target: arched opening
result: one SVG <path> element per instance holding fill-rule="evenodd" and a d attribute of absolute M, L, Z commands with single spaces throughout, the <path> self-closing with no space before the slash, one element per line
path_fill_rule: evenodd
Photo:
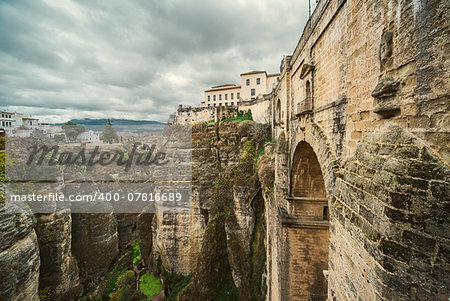
<path fill-rule="evenodd" d="M 277 124 L 280 124 L 282 119 L 281 106 L 281 102 L 279 98 L 277 102 L 276 112 L 276 116 L 277 116 L 276 120 Z"/>
<path fill-rule="evenodd" d="M 329 233 L 328 214 L 328 205 L 324 180 L 319 162 L 313 149 L 307 142 L 300 142 L 295 151 L 292 163 L 291 184 L 291 196 L 289 200 L 289 210 L 288 215 L 283 222 L 283 252 L 282 265 L 283 273 L 282 282 L 283 300 L 326 300 L 327 290 L 327 281 L 326 276 L 328 268 Z"/>
<path fill-rule="evenodd" d="M 319 162 L 315 153 L 311 146 L 302 140 L 298 145 L 295 151 L 292 166 L 292 181 L 291 194 L 295 197 L 314 197 L 326 199 L 326 190 Z"/>
<path fill-rule="evenodd" d="M 306 109 L 308 110 L 312 109 L 311 89 L 311 85 L 309 80 L 306 81 L 305 90 L 305 99 Z"/>

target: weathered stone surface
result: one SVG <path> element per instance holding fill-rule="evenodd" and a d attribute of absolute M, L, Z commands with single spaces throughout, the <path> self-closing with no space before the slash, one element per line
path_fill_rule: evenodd
<path fill-rule="evenodd" d="M 136 224 L 137 228 L 137 232 L 139 243 L 141 258 L 145 266 L 148 270 L 152 272 L 156 272 L 156 261 L 153 256 L 154 256 L 153 249 L 153 235 L 152 226 L 154 213 L 150 213 L 142 212 L 137 218 Z"/>
<path fill-rule="evenodd" d="M 0 204 L 0 300 L 17 301 L 28 300 L 35 301 L 39 300 L 39 270 L 40 260 L 36 234 L 34 230 L 34 218 L 30 211 L 25 206 L 20 210 L 16 209 L 11 211 L 8 210 L 9 206 L 20 206 L 7 204 L 9 205 Z M 20 211 L 24 213 L 15 213 Z"/>
<path fill-rule="evenodd" d="M 200 245 L 204 230 L 204 218 L 199 210 L 192 209 L 191 214 L 179 213 L 155 213 L 153 220 L 153 248 L 156 255 L 153 255 L 154 260 L 160 256 L 164 267 L 168 272 L 186 275 L 192 271 L 196 260 L 200 253 Z"/>
<path fill-rule="evenodd" d="M 80 271 L 80 275 L 85 285 L 85 287 L 89 292 L 95 288 L 95 283 L 91 280 L 95 280 L 106 272 L 113 261 L 119 253 L 118 246 L 117 219 L 114 214 L 72 214 L 72 251 L 77 260 Z"/>
<path fill-rule="evenodd" d="M 127 245 L 131 243 L 136 240 L 138 235 L 136 230 L 137 226 L 136 224 L 137 218 L 137 214 L 117 214 L 116 216 L 117 220 L 117 224 L 119 241 L 119 249 L 122 250 L 127 247 Z"/>
<path fill-rule="evenodd" d="M 446 247 L 450 225 L 446 208 L 450 206 L 450 200 L 448 192 L 449 184 L 442 175 L 449 171 L 449 167 L 443 162 L 420 140 L 397 125 L 388 125 L 365 137 L 353 157 L 349 158 L 345 165 L 343 176 L 337 179 L 334 207 L 332 211 L 334 228 L 340 230 L 332 237 L 333 251 L 329 256 L 334 265 L 344 257 L 357 250 L 360 257 L 364 259 L 364 265 L 354 258 L 349 259 L 349 265 L 352 269 L 341 269 L 333 268 L 330 272 L 334 295 L 361 296 L 360 287 L 364 286 L 373 298 L 377 295 L 385 299 L 408 300 L 414 299 L 425 300 L 434 300 L 439 296 L 445 296 L 450 293 L 435 270 L 448 270 L 449 266 L 443 259 L 438 265 L 440 254 L 436 251 Z M 381 155 L 384 159 L 382 165 L 369 172 L 357 167 L 358 177 L 348 175 L 353 174 L 347 167 L 353 168 L 354 164 L 376 164 L 370 159 Z M 362 267 L 372 270 L 378 283 L 366 283 L 364 278 L 350 277 L 355 270 Z M 369 143 L 388 144 L 393 146 L 391 152 L 382 152 L 382 148 L 369 153 L 363 151 Z M 375 191 L 381 191 L 368 199 L 365 193 L 358 197 L 352 193 L 355 187 L 363 192 L 370 186 Z M 375 197 L 384 210 L 370 210 Z M 352 247 L 348 248 L 341 241 L 352 241 Z M 440 187 L 434 189 L 436 197 L 433 197 L 432 187 Z"/>
<path fill-rule="evenodd" d="M 255 213 L 255 202 L 263 206 L 262 199 L 254 200 L 260 189 L 257 185 L 254 163 L 257 145 L 267 138 L 267 127 L 260 128 L 251 123 L 243 122 L 222 123 L 217 130 L 210 126 L 196 125 L 193 129 L 193 193 L 192 208 L 188 214 L 155 213 L 153 223 L 154 252 L 161 257 L 162 265 L 168 272 L 186 274 L 193 271 L 191 283 L 180 295 L 180 300 L 215 300 L 219 298 L 238 298 L 242 300 L 262 300 L 265 293 L 263 277 L 265 263 L 264 240 L 265 230 L 262 224 L 264 220 L 263 208 L 258 207 L 258 217 Z M 273 165 L 271 176 L 268 162 L 269 172 L 264 173 L 261 169 L 261 176 L 268 187 L 273 190 Z M 258 220 L 258 227 L 254 222 Z M 245 156 L 247 161 L 243 162 Z"/>
<path fill-rule="evenodd" d="M 198 300 L 212 301 L 217 299 L 218 294 L 229 286 L 232 279 L 228 259 L 227 252 L 226 235 L 224 227 L 225 219 L 225 214 L 222 213 L 217 215 L 209 222 L 204 235 L 201 251 L 202 255 L 196 263 L 193 274 L 192 282 L 187 289 L 183 291 L 179 297 L 179 301 Z"/>
<path fill-rule="evenodd" d="M 385 65 L 389 65 L 392 64 L 393 43 L 393 32 L 391 31 L 385 31 L 382 35 L 381 37 L 379 53 L 380 64 L 383 68 L 387 66 Z"/>
<path fill-rule="evenodd" d="M 51 214 L 40 214 L 36 216 L 37 220 L 36 230 L 40 252 L 40 257 L 41 261 L 39 282 L 40 290 L 45 290 L 51 296 L 52 300 L 74 300 L 83 290 L 79 277 L 79 272 L 77 262 L 72 253 L 72 220 L 69 209 Z"/>
<path fill-rule="evenodd" d="M 168 272 L 187 275 L 192 272 L 201 253 L 201 248 L 205 229 L 212 217 L 210 212 L 212 203 L 211 195 L 215 180 L 220 173 L 229 170 L 239 162 L 243 152 L 242 138 L 251 139 L 253 126 L 251 123 L 229 122 L 231 123 L 220 123 L 218 128 L 214 125 L 208 125 L 198 124 L 193 127 L 192 138 L 193 149 L 192 154 L 192 192 L 191 210 L 186 213 L 169 213 L 157 212 L 153 219 L 153 248 L 151 257 L 155 259 L 161 256 L 162 265 Z"/>
<path fill-rule="evenodd" d="M 250 286 L 251 264 L 250 260 L 251 256 L 251 244 L 255 227 L 255 216 L 251 204 L 256 194 L 257 190 L 251 187 L 238 187 L 233 190 L 233 211 L 226 220 L 225 225 L 226 238 L 227 242 L 228 257 L 234 282 L 240 293 L 241 299 L 250 300 Z"/>
<path fill-rule="evenodd" d="M 385 115 L 389 117 L 395 113 L 400 110 L 400 105 L 397 98 L 395 96 L 400 86 L 400 81 L 396 80 L 389 76 L 381 78 L 375 88 L 371 93 L 372 97 L 376 98 L 374 103 L 374 107 L 373 112 Z"/>
<path fill-rule="evenodd" d="M 323 177 L 330 216 L 328 300 L 447 300 L 450 296 L 448 251 L 449 227 L 449 160 L 450 156 L 449 101 L 449 22 L 449 2 L 444 0 L 389 1 L 332 1 L 319 1 L 293 53 L 282 60 L 280 79 L 274 91 L 266 97 L 274 111 L 267 118 L 272 126 L 273 140 L 278 140 L 273 194 L 264 191 L 267 214 L 267 254 L 268 292 L 270 300 L 285 300 L 283 283 L 289 283 L 290 270 L 306 262 L 305 258 L 284 267 L 279 258 L 292 258 L 311 247 L 312 242 L 306 245 L 300 244 L 305 235 L 297 235 L 290 227 L 283 232 L 282 219 L 292 211 L 290 200 L 302 191 L 307 191 L 317 183 L 309 170 L 293 168 L 296 147 L 301 143 L 307 143 L 314 150 Z M 219 168 L 214 169 L 211 161 L 197 170 L 212 176 L 227 161 L 220 150 L 230 145 L 220 142 L 196 151 L 201 160 L 213 155 Z M 311 110 L 298 114 L 305 100 L 311 96 Z M 314 62 L 314 72 L 302 73 L 310 62 Z M 209 194 L 199 189 L 204 201 L 208 203 Z M 239 137 L 242 143 L 249 139 Z"/>

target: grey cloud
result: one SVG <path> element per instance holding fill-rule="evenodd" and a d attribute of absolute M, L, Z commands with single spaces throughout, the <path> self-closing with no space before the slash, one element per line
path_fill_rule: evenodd
<path fill-rule="evenodd" d="M 148 0 L 122 1 L 23 0 L 23 1 L 0 2 L 0 107 L 35 115 L 47 121 L 62 121 L 72 118 L 122 118 L 151 119 L 165 121 L 170 113 L 176 110 L 178 104 L 198 105 L 202 99 L 204 90 L 215 84 L 228 83 L 239 83 L 239 74 L 248 70 L 265 69 L 269 72 L 277 72 L 281 56 L 293 51 L 307 17 L 307 1 L 300 3 L 296 1 L 243 0 L 227 1 L 174 0 L 170 1 Z"/>

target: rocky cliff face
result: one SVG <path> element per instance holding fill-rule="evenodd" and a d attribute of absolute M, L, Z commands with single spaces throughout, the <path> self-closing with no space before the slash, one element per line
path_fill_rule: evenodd
<path fill-rule="evenodd" d="M 80 282 L 78 265 L 76 260 L 72 254 L 72 219 L 69 209 L 51 214 L 40 214 L 36 215 L 37 223 L 36 229 L 41 257 L 40 274 L 39 279 L 41 292 L 47 296 L 51 296 L 52 300 L 72 300 L 79 296 L 82 291 L 82 286 Z"/>
<path fill-rule="evenodd" d="M 36 234 L 34 230 L 34 217 L 26 207 L 20 208 L 20 210 L 11 210 L 10 206 L 18 206 L 16 205 L 6 205 L 0 203 L 0 279 L 0 300 L 10 300 L 14 301 L 29 300 L 39 300 L 38 288 L 39 290 L 39 267 L 40 263 L 39 254 L 39 249 Z M 22 214 L 18 213 L 10 213 L 11 211 L 16 212 L 23 212 Z"/>
<path fill-rule="evenodd" d="M 193 129 L 193 184 L 193 209 L 189 221 L 184 224 L 189 238 L 198 249 L 195 261 L 190 264 L 189 269 L 193 274 L 190 284 L 178 295 L 179 300 L 264 300 L 265 288 L 262 281 L 265 268 L 264 230 L 264 204 L 261 185 L 255 167 L 257 149 L 262 147 L 265 137 L 264 130 L 258 129 L 257 125 L 245 122 L 223 123 L 217 128 L 213 125 L 200 125 Z M 177 239 L 179 233 L 173 231 L 167 239 Z M 198 233 L 194 237 L 191 233 Z M 192 224 L 192 220 L 198 221 Z"/>
<path fill-rule="evenodd" d="M 117 256 L 119 252 L 118 247 L 117 220 L 115 215 L 111 214 L 72 214 L 72 233 L 73 237 L 72 248 L 73 253 L 78 261 L 81 274 L 87 288 L 92 290 L 96 287 L 90 287 L 91 284 L 96 285 L 92 280 L 96 280 L 101 276 L 106 273 L 110 265 Z"/>
<path fill-rule="evenodd" d="M 0 214 L 0 274 L 5 280 L 0 285 L 0 300 L 39 300 L 39 294 L 42 300 L 87 300 L 107 294 L 114 268 L 132 241 L 139 240 L 141 260 L 147 271 L 160 275 L 164 283 L 166 296 L 183 300 L 263 300 L 265 295 L 264 277 L 265 271 L 265 226 L 264 194 L 269 185 L 264 177 L 273 172 L 268 163 L 255 165 L 258 148 L 262 150 L 263 142 L 266 138 L 266 128 L 261 128 L 250 122 L 232 122 L 228 123 L 195 126 L 193 130 L 193 154 L 192 209 L 184 213 L 144 212 L 140 214 L 75 214 L 66 209 L 50 214 L 4 214 Z M 68 188 L 63 188 L 64 192 L 69 193 Z M 70 189 L 77 189 L 75 184 Z"/>

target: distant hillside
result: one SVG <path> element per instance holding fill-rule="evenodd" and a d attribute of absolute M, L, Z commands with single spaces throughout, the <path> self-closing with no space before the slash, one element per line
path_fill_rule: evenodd
<path fill-rule="evenodd" d="M 155 125 L 159 124 L 161 125 L 165 123 L 163 123 L 155 121 L 139 120 L 116 119 L 115 119 L 109 119 L 113 125 Z M 86 125 L 104 125 L 107 123 L 108 119 L 95 119 L 85 118 L 83 119 L 72 119 L 71 121 L 77 124 Z"/>
<path fill-rule="evenodd" d="M 129 132 L 133 133 L 154 132 L 161 132 L 166 125 L 167 124 L 155 121 L 139 120 L 115 119 L 109 119 L 117 132 Z M 96 132 L 103 132 L 104 128 L 108 121 L 108 119 L 95 119 L 86 118 L 82 119 L 73 119 L 69 121 L 77 124 L 82 125 L 88 130 L 92 130 Z M 58 125 L 62 125 L 65 123 L 59 123 Z"/>

